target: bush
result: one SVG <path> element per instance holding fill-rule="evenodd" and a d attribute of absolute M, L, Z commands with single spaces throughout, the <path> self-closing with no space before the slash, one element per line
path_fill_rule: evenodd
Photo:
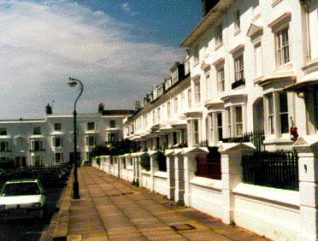
<path fill-rule="evenodd" d="M 141 159 L 140 163 L 141 167 L 147 171 L 149 171 L 151 167 L 150 162 L 150 157 L 148 153 L 145 153 L 141 155 Z"/>
<path fill-rule="evenodd" d="M 166 157 L 162 152 L 158 151 L 154 156 L 154 160 L 157 162 L 159 171 L 161 171 L 166 172 L 167 170 Z"/>

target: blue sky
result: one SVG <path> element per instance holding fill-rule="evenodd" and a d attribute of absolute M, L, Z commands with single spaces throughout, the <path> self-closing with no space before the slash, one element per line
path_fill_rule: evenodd
<path fill-rule="evenodd" d="M 0 1 L 0 64 L 1 68 L 0 75 L 0 119 L 44 117 L 45 105 L 54 101 L 53 112 L 59 114 L 72 113 L 72 105 L 78 91 L 67 87 L 66 83 L 69 76 L 81 79 L 84 84 L 84 92 L 78 104 L 79 112 L 96 112 L 99 103 L 103 102 L 106 108 L 112 109 L 121 108 L 133 108 L 133 102 L 137 99 L 142 99 L 154 84 L 160 83 L 169 73 L 169 67 L 176 61 L 180 61 L 184 56 L 185 50 L 178 47 L 180 43 L 201 19 L 201 0 L 80 0 L 76 1 L 66 0 L 30 1 L 16 0 Z"/>

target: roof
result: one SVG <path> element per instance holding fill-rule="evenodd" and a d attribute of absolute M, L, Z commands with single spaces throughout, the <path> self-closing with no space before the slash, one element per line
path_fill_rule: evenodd
<path fill-rule="evenodd" d="M 233 4 L 234 0 L 221 0 L 212 8 L 192 31 L 181 44 L 182 47 L 191 47 L 194 43 L 197 40 L 217 21 L 219 20 L 222 15 L 231 4 Z"/>
<path fill-rule="evenodd" d="M 124 109 L 120 110 L 104 110 L 102 113 L 102 115 L 130 115 L 134 113 L 134 110 L 127 110 Z"/>

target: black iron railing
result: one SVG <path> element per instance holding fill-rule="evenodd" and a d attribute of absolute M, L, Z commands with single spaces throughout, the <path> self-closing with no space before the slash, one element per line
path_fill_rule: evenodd
<path fill-rule="evenodd" d="M 293 151 L 287 152 L 279 151 L 281 152 L 256 152 L 251 156 L 242 156 L 243 182 L 249 183 L 255 185 L 268 186 L 276 188 L 299 190 L 298 163 L 298 157 L 297 152 Z"/>
<path fill-rule="evenodd" d="M 243 134 L 243 135 L 235 137 L 230 137 L 222 138 L 222 141 L 226 143 L 232 142 L 239 143 L 248 142 L 252 142 L 255 146 L 257 151 L 265 151 L 265 147 L 263 143 L 263 142 L 265 138 L 264 131 L 262 130 L 257 130 L 259 131 L 248 132 Z"/>

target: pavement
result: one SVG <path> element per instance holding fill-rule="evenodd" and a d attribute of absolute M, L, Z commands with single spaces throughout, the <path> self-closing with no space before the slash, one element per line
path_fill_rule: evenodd
<path fill-rule="evenodd" d="M 270 240 L 233 225 L 225 225 L 218 219 L 212 217 L 190 208 L 178 205 L 172 201 L 168 200 L 161 195 L 150 192 L 143 188 L 136 187 L 125 181 L 109 175 L 92 167 L 81 167 L 78 171 L 78 176 L 80 188 L 80 200 L 75 200 L 71 199 L 71 179 L 63 192 L 60 201 L 60 211 L 52 221 L 48 230 L 41 240 L 50 241 L 139 241 L 151 240 L 156 241 L 202 240 L 217 241 L 266 241 Z"/>

